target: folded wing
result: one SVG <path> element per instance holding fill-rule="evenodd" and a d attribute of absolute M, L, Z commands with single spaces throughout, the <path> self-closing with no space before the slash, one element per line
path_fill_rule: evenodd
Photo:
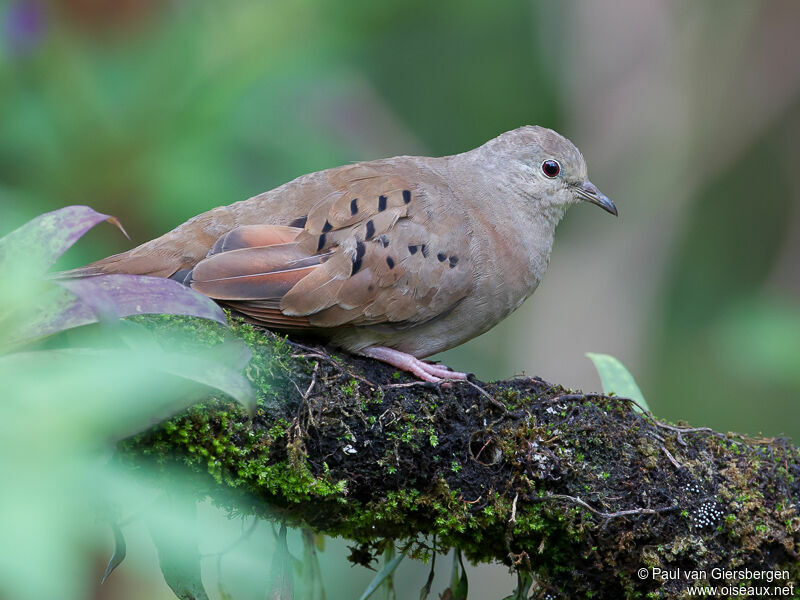
<path fill-rule="evenodd" d="M 472 284 L 471 263 L 468 256 L 454 256 L 447 248 L 453 234 L 445 231 L 433 231 L 422 188 L 405 178 L 364 165 L 355 165 L 331 171 L 329 175 L 333 191 L 312 204 L 310 211 L 294 220 L 303 228 L 269 224 L 241 226 L 230 231 L 214 244 L 208 256 L 197 264 L 187 279 L 196 290 L 247 315 L 256 322 L 275 329 L 299 329 L 390 324 L 400 327 L 426 322 L 446 313 L 467 294 Z"/>

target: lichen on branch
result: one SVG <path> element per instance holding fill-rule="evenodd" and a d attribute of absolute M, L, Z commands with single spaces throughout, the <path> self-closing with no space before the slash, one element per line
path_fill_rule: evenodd
<path fill-rule="evenodd" d="M 385 365 L 307 342 L 291 341 L 231 318 L 232 330 L 184 318 L 162 317 L 147 320 L 157 333 L 181 328 L 212 346 L 234 336 L 244 340 L 255 353 L 246 371 L 259 393 L 259 406 L 253 418 L 225 398 L 211 396 L 187 412 L 120 444 L 118 456 L 123 462 L 184 463 L 201 476 L 198 491 L 223 504 L 233 496 L 247 499 L 255 514 L 279 515 L 288 522 L 355 541 L 354 558 L 362 560 L 381 550 L 386 540 L 394 540 L 409 554 L 423 556 L 455 546 L 473 561 L 499 561 L 534 575 L 541 587 L 563 597 L 675 597 L 692 582 L 638 577 L 639 569 L 750 569 L 787 571 L 794 582 L 800 580 L 800 451 L 784 439 L 759 439 L 660 422 L 621 398 L 573 392 L 533 377 L 491 383 L 461 382 L 445 387 L 417 382 Z"/>

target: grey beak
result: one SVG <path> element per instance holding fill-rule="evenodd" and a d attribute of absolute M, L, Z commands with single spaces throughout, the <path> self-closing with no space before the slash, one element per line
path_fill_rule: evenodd
<path fill-rule="evenodd" d="M 585 180 L 573 188 L 578 196 L 582 199 L 592 203 L 602 208 L 613 215 L 618 217 L 618 212 L 616 207 L 610 199 L 599 191 L 595 185 L 589 181 Z"/>

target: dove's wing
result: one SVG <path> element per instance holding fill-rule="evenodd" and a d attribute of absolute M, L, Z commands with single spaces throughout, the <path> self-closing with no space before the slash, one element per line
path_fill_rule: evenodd
<path fill-rule="evenodd" d="M 218 239 L 206 258 L 197 263 L 191 274 L 191 286 L 205 295 L 225 303 L 269 327 L 290 329 L 317 328 L 388 323 L 411 326 L 431 320 L 450 311 L 472 288 L 472 265 L 462 227 L 453 226 L 454 214 L 439 220 L 438 202 L 429 196 L 440 188 L 414 180 L 414 168 L 394 169 L 389 162 L 376 165 L 352 165 L 324 173 L 331 185 L 320 198 L 304 198 L 293 205 L 310 207 L 306 215 L 296 215 L 292 222 L 303 228 L 271 224 L 240 226 Z M 308 189 L 318 191 L 319 185 Z"/>

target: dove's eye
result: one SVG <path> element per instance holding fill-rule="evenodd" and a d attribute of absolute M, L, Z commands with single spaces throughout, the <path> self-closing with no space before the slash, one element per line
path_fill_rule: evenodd
<path fill-rule="evenodd" d="M 561 168 L 560 164 L 556 161 L 551 159 L 543 162 L 541 166 L 543 172 L 546 176 L 550 178 L 554 178 L 560 174 Z"/>

